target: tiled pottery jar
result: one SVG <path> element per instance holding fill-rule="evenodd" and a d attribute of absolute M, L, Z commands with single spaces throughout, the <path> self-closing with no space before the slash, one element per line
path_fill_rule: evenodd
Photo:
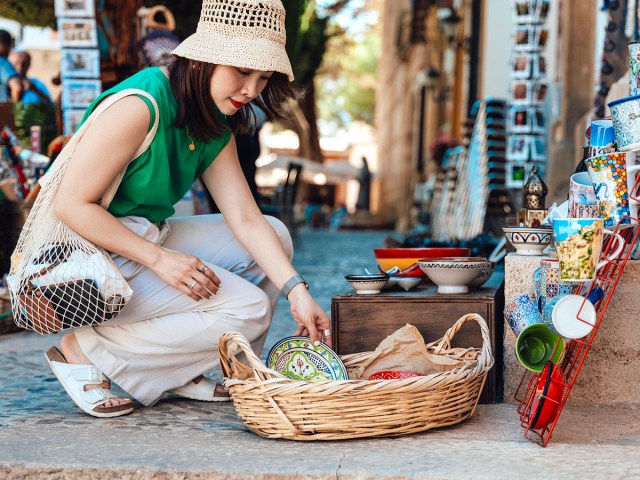
<path fill-rule="evenodd" d="M 629 217 L 631 213 L 628 186 L 628 175 L 634 175 L 640 169 L 640 165 L 627 165 L 625 153 L 620 152 L 592 157 L 585 160 L 591 177 L 593 187 L 599 206 L 599 215 L 603 218 L 605 226 L 613 226 L 620 222 L 625 223 L 631 223 Z"/>

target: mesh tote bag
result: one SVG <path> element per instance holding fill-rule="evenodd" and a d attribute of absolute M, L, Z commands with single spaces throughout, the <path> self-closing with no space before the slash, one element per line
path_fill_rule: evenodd
<path fill-rule="evenodd" d="M 7 279 L 15 323 L 20 327 L 43 334 L 54 333 L 65 329 L 99 324 L 116 316 L 131 298 L 133 292 L 106 250 L 95 245 L 74 231 L 55 216 L 53 208 L 53 200 L 78 143 L 92 122 L 116 101 L 131 95 L 140 95 L 150 100 L 155 110 L 154 122 L 144 141 L 134 155 L 133 160 L 144 153 L 153 140 L 158 127 L 159 111 L 155 99 L 146 92 L 135 89 L 126 89 L 108 97 L 101 102 L 64 148 L 47 174 L 40 179 L 41 188 L 20 235 L 11 260 L 11 269 Z M 101 198 L 100 205 L 106 209 L 112 200 L 125 173 L 126 167 L 117 177 Z"/>

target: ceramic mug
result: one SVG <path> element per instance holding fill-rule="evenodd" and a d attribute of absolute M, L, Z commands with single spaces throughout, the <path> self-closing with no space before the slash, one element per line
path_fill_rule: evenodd
<path fill-rule="evenodd" d="M 522 365 L 530 371 L 538 372 L 542 371 L 546 363 L 550 360 L 557 364 L 563 356 L 565 343 L 563 338 L 548 326 L 541 323 L 527 326 L 517 337 L 515 345 L 516 356 Z"/>
<path fill-rule="evenodd" d="M 589 156 L 595 156 L 616 151 L 615 150 L 615 133 L 612 119 L 601 119 L 592 121 L 589 131 Z"/>
<path fill-rule="evenodd" d="M 629 96 L 640 95 L 640 42 L 632 42 L 628 44 L 629 54 Z"/>
<path fill-rule="evenodd" d="M 617 152 L 589 158 L 585 160 L 588 168 L 599 209 L 599 216 L 604 219 L 605 226 L 613 226 L 620 222 L 627 224 L 632 223 L 631 217 L 635 218 L 632 222 L 636 223 L 638 201 L 630 201 L 628 175 L 635 179 L 635 173 L 640 170 L 640 165 L 627 165 L 625 153 Z"/>
<path fill-rule="evenodd" d="M 567 219 L 556 219 L 553 224 L 554 238 L 554 243 L 560 267 L 560 281 L 569 282 L 582 282 L 594 280 L 597 271 L 609 262 L 619 257 L 624 245 L 624 241 L 621 235 L 603 228 L 603 219 L 579 219 L 569 218 Z M 615 235 L 616 247 L 612 254 L 602 261 L 599 260 L 603 242 L 604 234 Z"/>
<path fill-rule="evenodd" d="M 640 95 L 625 97 L 608 103 L 611 112 L 615 134 L 615 139 L 619 150 L 623 152 L 629 151 L 640 150 Z"/>
<path fill-rule="evenodd" d="M 590 174 L 587 172 L 580 172 L 572 175 L 570 179 L 569 200 L 569 208 L 568 213 L 570 218 L 599 218 L 599 209 L 597 199 L 593 187 Z"/>
<path fill-rule="evenodd" d="M 538 309 L 542 315 L 543 323 L 552 326 L 551 310 L 546 307 L 553 303 L 558 299 L 573 293 L 576 288 L 575 284 L 560 281 L 560 269 L 558 260 L 549 258 L 540 260 L 540 266 L 534 270 L 534 282 Z"/>
<path fill-rule="evenodd" d="M 536 300 L 534 294 L 524 294 L 516 298 L 504 307 L 504 317 L 514 333 L 517 337 L 527 326 L 543 322 L 542 318 L 538 309 Z"/>

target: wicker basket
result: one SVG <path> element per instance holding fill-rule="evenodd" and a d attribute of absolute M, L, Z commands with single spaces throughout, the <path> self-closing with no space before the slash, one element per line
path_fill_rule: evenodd
<path fill-rule="evenodd" d="M 466 361 L 467 365 L 448 372 L 399 380 L 349 380 L 318 382 L 308 382 L 289 379 L 266 367 L 252 350 L 248 341 L 240 333 L 228 332 L 221 337 L 219 347 L 222 372 L 238 414 L 250 429 L 263 437 L 299 440 L 334 440 L 364 437 L 397 436 L 457 424 L 470 417 L 474 412 L 488 372 L 493 365 L 488 328 L 483 318 L 476 314 L 470 314 L 461 318 L 447 331 L 442 339 L 427 345 L 429 353 Z M 482 348 L 451 348 L 451 340 L 462 325 L 473 320 L 480 325 L 483 341 Z M 371 351 L 341 357 L 350 373 L 371 356 Z M 245 354 L 250 366 L 243 365 L 235 356 L 236 344 Z"/>

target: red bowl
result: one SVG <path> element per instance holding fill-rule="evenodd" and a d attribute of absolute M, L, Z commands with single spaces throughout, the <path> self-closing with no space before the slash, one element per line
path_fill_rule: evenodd
<path fill-rule="evenodd" d="M 550 361 L 546 365 L 540 377 L 532 403 L 530 428 L 537 429 L 541 429 L 553 422 L 556 417 L 564 391 L 565 384 L 562 373 L 559 367 Z"/>
<path fill-rule="evenodd" d="M 451 257 L 462 257 L 469 256 L 470 248 L 452 247 L 430 247 L 428 248 L 374 248 L 374 251 L 376 258 L 406 258 L 410 257 L 417 258 L 428 258 Z"/>
<path fill-rule="evenodd" d="M 418 260 L 445 257 L 467 257 L 470 253 L 470 248 L 428 247 L 430 248 L 375 248 L 374 252 L 377 263 L 382 270 L 387 271 L 396 266 L 402 271 L 407 270 L 417 265 Z M 413 276 L 417 275 L 426 278 L 425 273 L 419 270 L 404 274 L 401 271 L 399 276 Z"/>
<path fill-rule="evenodd" d="M 368 377 L 368 380 L 399 380 L 416 377 L 424 376 L 425 375 L 416 372 L 406 371 L 382 371 L 380 372 L 376 372 L 372 374 Z"/>

